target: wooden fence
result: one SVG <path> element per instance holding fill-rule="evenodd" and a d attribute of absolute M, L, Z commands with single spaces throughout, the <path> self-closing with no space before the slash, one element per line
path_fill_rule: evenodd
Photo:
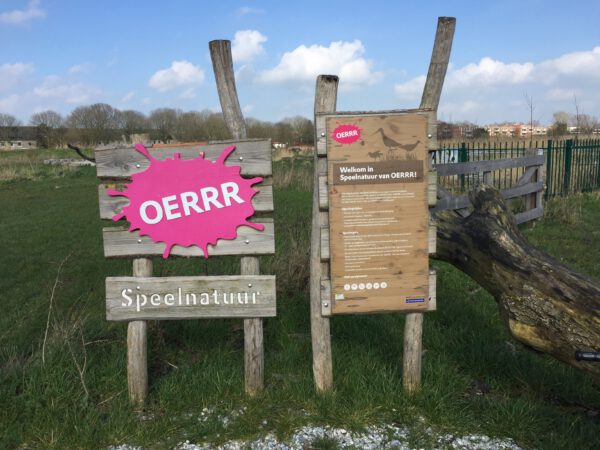
<path fill-rule="evenodd" d="M 516 214 L 517 223 L 523 223 L 543 216 L 543 208 L 542 201 L 544 189 L 544 166 L 545 159 L 543 155 L 533 155 L 514 158 L 438 164 L 432 166 L 436 169 L 439 183 L 437 188 L 439 200 L 433 211 L 452 210 L 466 211 L 470 204 L 468 196 L 460 190 L 456 191 L 448 189 L 445 185 L 456 186 L 461 177 L 468 177 L 472 180 L 476 178 L 485 184 L 494 185 L 494 179 L 499 177 L 497 173 L 516 170 L 521 174 L 510 187 L 499 190 L 505 199 L 511 199 L 519 197 L 525 198 L 523 204 L 525 210 Z"/>

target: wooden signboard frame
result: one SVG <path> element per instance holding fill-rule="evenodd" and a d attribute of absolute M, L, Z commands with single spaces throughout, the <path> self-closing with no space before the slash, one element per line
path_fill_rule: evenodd
<path fill-rule="evenodd" d="M 149 150 L 155 159 L 173 158 L 174 153 L 181 153 L 181 160 L 197 158 L 202 151 L 206 159 L 214 161 L 225 148 L 233 145 L 237 148 L 224 164 L 240 166 L 243 177 L 263 176 L 263 181 L 253 187 L 259 191 L 252 199 L 255 212 L 260 213 L 260 218 L 251 219 L 265 226 L 262 232 L 243 225 L 237 229 L 237 239 L 219 241 L 208 249 L 209 256 L 240 255 L 240 276 L 228 276 L 152 277 L 152 257 L 162 255 L 166 243 L 157 242 L 121 226 L 103 228 L 104 252 L 107 258 L 133 258 L 133 277 L 107 277 L 107 320 L 128 321 L 127 352 L 127 370 L 130 401 L 140 407 L 145 401 L 148 389 L 146 320 L 172 320 L 206 318 L 244 318 L 244 331 L 245 391 L 252 396 L 262 390 L 264 385 L 263 318 L 276 316 L 275 276 L 260 275 L 258 256 L 275 254 L 273 210 L 271 139 L 247 139 L 245 125 L 237 97 L 231 53 L 230 41 L 211 41 L 209 45 L 221 104 L 225 120 L 234 140 L 210 142 L 204 145 L 163 147 Z M 110 219 L 121 211 L 128 202 L 127 198 L 108 195 L 108 190 L 117 190 L 136 173 L 146 170 L 150 162 L 131 146 L 98 147 L 95 151 L 98 177 L 103 181 L 99 188 L 100 219 Z M 203 256 L 202 250 L 197 246 L 185 247 L 175 245 L 170 252 L 171 256 L 192 257 Z"/>
<path fill-rule="evenodd" d="M 312 351 L 313 355 L 313 373 L 316 389 L 321 392 L 330 390 L 333 386 L 333 368 L 329 317 L 325 300 L 330 298 L 328 239 L 329 228 L 326 145 L 327 132 L 323 114 L 334 114 L 336 110 L 337 94 L 339 79 L 334 75 L 319 75 L 316 82 L 314 110 L 315 116 L 315 142 L 313 206 L 310 261 L 310 304 Z M 429 150 L 437 149 L 436 114 L 448 65 L 456 23 L 456 19 L 451 17 L 439 17 L 435 39 L 428 72 L 419 109 L 411 112 L 429 111 L 430 115 L 428 135 Z M 405 390 L 410 393 L 419 389 L 421 381 L 421 367 L 423 312 L 408 312 L 406 316 L 404 333 L 402 382 Z M 435 172 L 429 172 L 428 202 L 430 207 L 435 204 L 437 196 L 437 182 Z M 435 284 L 430 285 L 430 296 L 435 299 Z M 435 230 L 430 228 L 430 236 L 435 235 Z M 430 302 L 431 309 L 435 308 L 435 302 Z M 430 251 L 435 251 L 434 245 L 430 245 Z"/>
<path fill-rule="evenodd" d="M 329 277 L 323 277 L 322 315 L 423 311 L 435 310 L 435 273 L 429 270 L 428 253 L 435 253 L 435 227 L 429 225 L 428 204 L 435 205 L 435 176 L 429 172 L 429 142 L 433 137 L 432 130 L 435 126 L 435 115 L 429 110 L 401 110 L 384 112 L 323 114 L 317 116 L 317 155 L 326 159 L 327 175 L 320 175 L 319 202 L 321 210 L 328 210 L 328 226 L 321 227 L 321 262 L 329 262 Z M 336 142 L 336 136 L 345 134 L 337 131 L 342 128 L 352 128 L 356 138 L 352 143 Z"/>

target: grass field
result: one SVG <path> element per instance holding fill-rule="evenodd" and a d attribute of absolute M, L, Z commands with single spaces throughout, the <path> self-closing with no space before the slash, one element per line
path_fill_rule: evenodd
<path fill-rule="evenodd" d="M 103 258 L 95 170 L 89 167 L 73 169 L 48 168 L 39 163 L 48 153 L 0 154 L 0 300 L 0 448 L 62 449 L 75 448 L 100 448 L 125 443 L 153 448 L 171 448 L 182 441 L 219 443 L 231 439 L 248 439 L 270 432 L 283 437 L 305 424 L 329 424 L 357 431 L 370 424 L 391 423 L 410 426 L 416 448 L 428 448 L 433 444 L 429 427 L 435 432 L 477 433 L 512 438 L 522 447 L 546 449 L 593 449 L 600 443 L 600 391 L 585 376 L 544 356 L 527 351 L 507 335 L 492 297 L 451 266 L 435 262 L 438 273 L 438 311 L 425 316 L 423 386 L 418 394 L 407 398 L 401 387 L 402 338 L 404 317 L 400 314 L 332 318 L 335 389 L 329 395 L 316 395 L 312 380 L 309 311 L 307 291 L 310 214 L 310 160 L 286 161 L 275 165 L 275 185 L 277 256 L 261 259 L 263 272 L 278 275 L 278 317 L 265 320 L 266 390 L 253 399 L 243 393 L 243 335 L 240 320 L 150 322 L 149 329 L 150 392 L 146 409 L 136 412 L 128 405 L 125 363 L 126 325 L 104 320 L 104 277 L 131 274 L 131 261 Z M 600 196 L 590 194 L 574 198 L 575 207 L 556 201 L 551 207 L 552 217 L 524 230 L 529 239 L 566 263 L 598 279 L 600 275 Z M 155 276 L 236 273 L 235 259 L 197 259 L 155 260 Z"/>

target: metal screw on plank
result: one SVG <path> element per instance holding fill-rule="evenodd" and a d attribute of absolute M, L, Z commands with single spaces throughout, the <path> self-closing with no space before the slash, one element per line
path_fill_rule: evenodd
<path fill-rule="evenodd" d="M 248 287 L 252 287 L 252 284 L 250 283 L 248 283 Z"/>
<path fill-rule="evenodd" d="M 326 134 L 323 132 L 321 133 L 321 137 L 325 137 Z"/>
<path fill-rule="evenodd" d="M 432 134 L 428 134 L 427 136 L 428 138 L 432 138 Z"/>
<path fill-rule="evenodd" d="M 137 286 L 136 289 L 139 290 L 142 288 L 139 286 Z"/>
<path fill-rule="evenodd" d="M 140 164 L 136 164 L 136 168 L 140 168 L 142 166 Z"/>
<path fill-rule="evenodd" d="M 250 242 L 247 238 L 245 241 L 246 244 L 249 244 Z"/>
<path fill-rule="evenodd" d="M 329 307 L 329 303 L 325 302 L 323 304 L 324 307 Z"/>
<path fill-rule="evenodd" d="M 239 158 L 240 161 L 243 161 L 243 157 L 241 155 Z"/>
<path fill-rule="evenodd" d="M 138 243 L 142 243 L 142 239 L 138 239 L 137 241 Z"/>

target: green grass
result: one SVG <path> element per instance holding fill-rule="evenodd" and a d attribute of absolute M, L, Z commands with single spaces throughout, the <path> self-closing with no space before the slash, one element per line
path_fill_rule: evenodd
<path fill-rule="evenodd" d="M 531 353 L 509 338 L 492 297 L 451 266 L 438 262 L 438 311 L 426 316 L 424 330 L 423 388 L 410 398 L 402 392 L 401 368 L 404 315 L 396 314 L 331 318 L 335 387 L 329 394 L 316 395 L 312 381 L 310 327 L 307 285 L 311 195 L 303 178 L 310 175 L 310 166 L 295 162 L 293 176 L 281 173 L 275 189 L 277 256 L 261 259 L 262 271 L 278 275 L 278 317 L 265 320 L 266 390 L 255 399 L 243 395 L 243 334 L 240 320 L 210 320 L 149 322 L 150 392 L 145 410 L 136 412 L 128 405 L 125 363 L 126 325 L 104 320 L 104 277 L 131 274 L 131 261 L 103 258 L 94 168 L 85 168 L 59 173 L 43 167 L 34 177 L 0 181 L 0 274 L 0 296 L 3 308 L 0 325 L 0 448 L 102 448 L 112 444 L 126 443 L 155 448 L 170 448 L 182 441 L 219 443 L 231 439 L 247 439 L 273 432 L 282 438 L 305 424 L 324 424 L 355 430 L 377 423 L 395 423 L 412 427 L 415 447 L 430 448 L 432 439 L 424 430 L 431 426 L 437 432 L 482 433 L 498 437 L 510 437 L 524 447 L 546 449 L 597 448 L 600 422 L 590 414 L 600 409 L 600 393 L 586 376 L 545 356 Z M 565 224 L 552 218 L 525 229 L 526 237 L 558 258 L 595 278 L 600 278 L 598 228 L 600 197 L 591 194 L 581 197 L 581 218 L 565 232 Z M 240 266 L 234 258 L 175 259 L 164 262 L 157 258 L 154 269 L 155 276 L 236 273 Z M 336 443 L 326 439 L 314 441 L 313 448 L 336 448 Z M 276 171 L 290 172 L 290 161 L 276 165 Z M 0 167 L 9 163 L 0 154 Z M 231 418 L 225 426 L 218 417 Z"/>

